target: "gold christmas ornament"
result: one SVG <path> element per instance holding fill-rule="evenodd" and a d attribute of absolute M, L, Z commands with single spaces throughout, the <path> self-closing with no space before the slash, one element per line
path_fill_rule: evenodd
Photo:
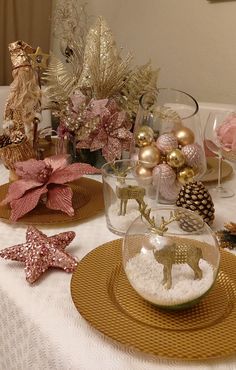
<path fill-rule="evenodd" d="M 183 166 L 185 162 L 185 158 L 182 152 L 178 149 L 175 149 L 171 151 L 167 154 L 167 161 L 168 165 L 175 168 L 179 168 Z"/>
<path fill-rule="evenodd" d="M 195 139 L 194 134 L 192 130 L 186 127 L 182 126 L 182 127 L 175 131 L 174 133 L 178 141 L 179 145 L 184 146 L 186 145 L 193 144 Z"/>
<path fill-rule="evenodd" d="M 140 164 L 136 166 L 135 171 L 136 175 L 140 177 L 141 178 L 146 179 L 147 177 L 151 177 L 152 175 L 152 169 L 150 168 L 144 167 L 144 166 Z"/>
<path fill-rule="evenodd" d="M 195 175 L 195 174 L 194 170 L 190 167 L 185 167 L 179 171 L 177 175 L 177 178 L 179 182 L 183 185 L 187 183 L 192 181 Z"/>
<path fill-rule="evenodd" d="M 146 146 L 151 145 L 154 139 L 154 133 L 151 127 L 147 126 L 141 126 L 135 136 L 135 143 L 139 146 L 137 147 L 142 147 Z"/>
<path fill-rule="evenodd" d="M 145 163 L 142 164 L 142 165 L 147 168 L 152 168 L 156 166 L 160 161 L 160 152 L 158 148 L 154 145 L 149 145 L 151 146 L 147 146 L 140 148 L 139 155 L 139 160 Z"/>
<path fill-rule="evenodd" d="M 204 221 L 210 225 L 214 219 L 214 205 L 210 194 L 204 185 L 200 182 L 191 182 L 183 185 L 181 189 L 177 198 L 176 205 L 180 207 L 186 208 L 192 211 L 196 212 L 202 217 Z M 192 221 L 187 225 L 188 220 L 185 220 L 185 222 L 183 225 L 187 231 L 192 231 L 191 227 L 195 227 Z"/>

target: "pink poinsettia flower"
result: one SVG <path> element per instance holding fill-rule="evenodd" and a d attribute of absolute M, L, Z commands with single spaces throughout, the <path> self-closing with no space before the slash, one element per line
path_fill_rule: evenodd
<path fill-rule="evenodd" d="M 129 150 L 131 141 L 133 136 L 130 130 L 132 126 L 131 122 L 128 119 L 126 112 L 120 111 L 115 100 L 108 100 L 103 110 L 94 100 L 91 107 L 88 112 L 89 120 L 98 115 L 99 115 L 99 121 L 95 128 L 90 133 L 86 139 L 82 140 L 77 143 L 77 147 L 81 149 L 84 148 L 90 149 L 90 151 L 94 151 L 102 148 L 102 154 L 107 161 L 111 161 L 115 159 L 121 159 L 122 150 Z"/>
<path fill-rule="evenodd" d="M 74 216 L 74 210 L 72 204 L 72 199 L 73 193 L 71 188 L 66 184 L 82 177 L 83 175 L 88 174 L 100 173 L 100 170 L 85 163 L 80 163 L 68 164 L 69 155 L 57 155 L 41 160 L 32 159 L 22 162 L 15 163 L 16 173 L 21 178 L 11 184 L 10 184 L 6 198 L 0 203 L 0 205 L 4 205 L 10 203 L 11 209 L 11 213 L 10 220 L 14 222 L 35 208 L 41 198 L 46 196 L 46 207 L 55 210 L 59 210 L 66 213 L 70 216 Z"/>

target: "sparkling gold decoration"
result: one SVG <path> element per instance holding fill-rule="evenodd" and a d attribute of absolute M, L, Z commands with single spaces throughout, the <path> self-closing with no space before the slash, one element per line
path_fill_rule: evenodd
<path fill-rule="evenodd" d="M 138 146 L 138 147 L 142 147 L 146 146 L 151 145 L 154 139 L 154 133 L 151 127 L 147 126 L 141 126 L 135 136 L 135 141 Z"/>
<path fill-rule="evenodd" d="M 54 56 L 51 56 L 49 65 L 47 69 L 43 74 L 43 79 L 46 85 L 45 88 L 45 94 L 49 102 L 49 107 L 55 108 L 60 110 L 63 109 L 63 104 L 68 98 L 74 89 L 76 84 L 78 81 L 78 77 L 76 73 L 79 72 L 79 66 L 77 58 L 77 53 L 74 53 L 70 61 L 70 65 L 71 69 L 61 61 Z"/>
<path fill-rule="evenodd" d="M 182 152 L 178 149 L 175 149 L 171 151 L 167 154 L 167 162 L 170 166 L 175 168 L 179 168 L 183 166 L 185 162 L 185 158 Z"/>
<path fill-rule="evenodd" d="M 135 117 L 138 110 L 139 100 L 140 96 L 145 93 L 150 92 L 156 89 L 159 71 L 159 69 L 153 70 L 150 62 L 146 63 L 146 64 L 136 68 L 136 69 L 130 71 L 127 76 L 121 91 L 121 95 L 120 99 L 121 105 L 129 114 L 131 118 Z"/>
<path fill-rule="evenodd" d="M 65 64 L 52 55 L 49 67 L 44 73 L 43 78 L 46 84 L 46 95 L 49 101 L 49 107 L 54 109 L 63 110 L 63 105 L 73 91 L 79 90 L 89 99 L 93 98 L 97 99 L 114 97 L 122 109 L 128 113 L 131 120 L 134 120 L 137 110 L 138 104 L 138 100 L 141 94 L 156 88 L 156 84 L 158 75 L 158 70 L 152 70 L 150 63 L 132 70 L 129 65 L 131 57 L 129 55 L 124 58 L 121 57 L 120 51 L 116 46 L 112 33 L 105 20 L 101 17 L 98 18 L 94 26 L 88 29 L 89 19 L 86 13 L 85 5 L 79 8 L 76 0 L 65 0 L 58 5 L 54 15 L 54 35 L 60 42 L 61 51 L 66 57 L 67 64 Z"/>
<path fill-rule="evenodd" d="M 117 49 L 112 33 L 105 20 L 100 16 L 93 27 L 89 31 L 86 40 L 86 44 L 84 54 L 83 68 L 79 80 L 77 87 L 82 90 L 91 90 L 98 100 L 99 99 L 106 98 L 115 95 L 120 92 L 126 78 L 128 71 L 130 59 L 129 55 L 124 59 L 122 60 Z"/>
<path fill-rule="evenodd" d="M 178 141 L 179 145 L 184 146 L 189 144 L 193 144 L 195 139 L 193 131 L 186 127 L 182 126 L 174 132 L 175 135 Z"/>
<path fill-rule="evenodd" d="M 143 162 L 142 165 L 147 168 L 152 168 L 156 166 L 160 161 L 160 153 L 159 149 L 155 146 L 153 145 L 149 145 L 151 146 L 147 146 L 140 148 L 139 155 L 139 160 Z"/>
<path fill-rule="evenodd" d="M 49 54 L 47 54 L 43 53 L 40 47 L 37 47 L 36 52 L 28 55 L 31 60 L 31 65 L 32 63 L 33 68 L 37 68 L 38 67 L 43 69 L 47 68 L 47 62 L 49 58 Z"/>
<path fill-rule="evenodd" d="M 192 181 L 195 175 L 195 174 L 194 170 L 190 167 L 185 167 L 179 171 L 177 175 L 177 178 L 179 182 L 183 185 L 187 183 Z"/>
<path fill-rule="evenodd" d="M 198 213 L 202 217 L 204 221 L 210 225 L 214 219 L 214 205 L 210 194 L 203 184 L 200 182 L 191 182 L 183 185 L 181 189 L 177 198 L 176 205 L 180 207 L 183 207 Z M 185 229 L 190 232 L 191 224 L 190 226 L 186 224 Z"/>

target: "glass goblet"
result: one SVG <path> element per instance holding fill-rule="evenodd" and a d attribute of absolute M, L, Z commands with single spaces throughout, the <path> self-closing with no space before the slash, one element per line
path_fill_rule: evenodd
<path fill-rule="evenodd" d="M 205 144 L 210 151 L 218 156 L 218 182 L 216 187 L 210 190 L 212 191 L 214 197 L 225 198 L 234 196 L 234 192 L 230 189 L 227 188 L 222 185 L 222 162 L 225 152 L 228 153 L 230 152 L 225 150 L 226 149 L 223 136 L 223 125 L 225 125 L 228 119 L 232 114 L 234 112 L 228 111 L 214 111 L 209 114 L 206 124 L 204 132 Z M 235 115 L 236 118 L 236 112 Z"/>

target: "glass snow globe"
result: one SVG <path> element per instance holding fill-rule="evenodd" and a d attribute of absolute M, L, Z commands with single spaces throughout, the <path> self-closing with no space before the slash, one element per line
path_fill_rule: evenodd
<path fill-rule="evenodd" d="M 172 310 L 188 308 L 197 303 L 210 291 L 216 280 L 219 268 L 220 258 L 219 246 L 214 234 L 210 228 L 198 214 L 184 208 L 176 207 L 160 207 L 152 211 L 144 202 L 140 207 L 140 216 L 136 218 L 129 228 L 123 240 L 123 248 L 122 253 L 124 270 L 131 285 L 140 296 L 161 308 Z"/>

